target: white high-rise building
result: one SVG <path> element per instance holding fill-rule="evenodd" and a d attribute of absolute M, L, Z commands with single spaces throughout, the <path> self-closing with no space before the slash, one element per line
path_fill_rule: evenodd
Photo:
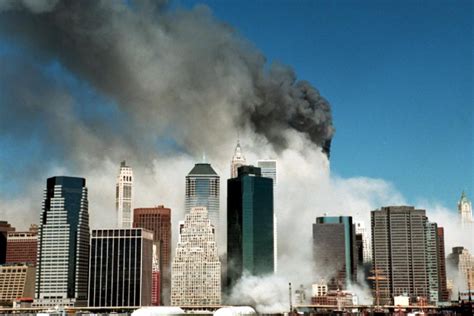
<path fill-rule="evenodd" d="M 274 221 L 273 225 L 274 229 L 274 271 L 277 272 L 278 262 L 277 234 L 277 221 L 276 212 L 277 208 L 275 196 L 276 196 L 277 174 L 277 164 L 276 160 L 269 159 L 265 160 L 258 160 L 257 165 L 261 170 L 261 176 L 264 177 L 271 178 L 273 181 L 274 208 Z"/>
<path fill-rule="evenodd" d="M 194 306 L 217 305 L 221 304 L 221 264 L 219 260 L 214 229 L 208 217 L 208 213 L 206 207 L 193 207 L 189 213 L 185 215 L 185 221 L 180 227 L 180 232 L 179 239 L 172 265 L 171 298 L 171 305 L 178 306 Z"/>
<path fill-rule="evenodd" d="M 366 228 L 364 222 L 360 221 L 356 221 L 355 224 L 355 233 L 357 234 L 361 234 L 362 236 L 363 258 L 363 262 L 366 263 L 370 263 L 372 260 L 372 250 L 371 241 L 368 230 Z"/>
<path fill-rule="evenodd" d="M 121 161 L 119 174 L 117 178 L 116 191 L 116 207 L 118 224 L 118 228 L 131 228 L 133 219 L 132 208 L 133 179 L 133 172 L 131 167 L 127 166 L 125 161 Z"/>
<path fill-rule="evenodd" d="M 86 182 L 84 178 L 66 177 L 48 177 L 45 191 L 38 235 L 38 247 L 35 294 L 35 306 L 54 306 L 58 305 L 73 306 L 87 303 L 88 287 L 88 267 L 90 239 L 88 204 Z"/>
<path fill-rule="evenodd" d="M 463 191 L 459 202 L 458 203 L 458 211 L 460 218 L 461 223 L 463 226 L 467 225 L 472 224 L 473 221 L 472 216 L 472 204 L 470 200 L 467 197 L 464 191 Z"/>
<path fill-rule="evenodd" d="M 231 178 L 234 178 L 238 176 L 238 168 L 246 164 L 246 160 L 242 152 L 240 144 L 240 143 L 239 139 L 235 148 L 234 154 L 232 158 L 231 165 Z"/>

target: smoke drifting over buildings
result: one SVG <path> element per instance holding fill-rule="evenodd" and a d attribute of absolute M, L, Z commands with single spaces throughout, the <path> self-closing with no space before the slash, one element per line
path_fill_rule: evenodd
<path fill-rule="evenodd" d="M 164 204 L 172 208 L 173 246 L 176 242 L 178 222 L 184 218 L 184 178 L 204 151 L 218 174 L 225 180 L 238 132 L 248 162 L 270 156 L 278 160 L 279 185 L 276 189 L 279 244 L 279 271 L 277 276 L 243 279 L 228 299 L 236 304 L 238 299 L 261 306 L 264 311 L 278 311 L 287 301 L 287 281 L 308 286 L 325 275 L 317 275 L 311 263 L 311 223 L 326 212 L 332 215 L 350 215 L 369 224 L 370 211 L 384 205 L 405 204 L 404 198 L 390 184 L 382 180 L 363 178 L 344 179 L 330 175 L 328 161 L 322 150 L 328 150 L 334 131 L 329 103 L 309 83 L 297 80 L 292 68 L 280 64 L 266 65 L 265 57 L 252 45 L 227 25 L 215 19 L 207 7 L 198 6 L 191 10 L 170 9 L 165 2 L 145 1 L 108 1 L 0 0 L 0 36 L 11 45 L 0 48 L 0 96 L 0 133 L 7 138 L 5 156 L 7 165 L 1 166 L 0 182 L 15 181 L 13 192 L 0 193 L 0 212 L 17 227 L 39 219 L 45 177 L 64 174 L 84 177 L 88 180 L 91 222 L 92 228 L 114 226 L 114 187 L 118 162 L 126 159 L 133 167 L 135 180 L 134 199 L 136 208 Z M 226 181 L 222 181 L 220 205 L 225 205 Z M 17 156 L 27 157 L 10 165 L 8 161 Z M 221 207 L 221 223 L 225 222 L 225 209 Z M 447 249 L 454 244 L 447 239 Z M 446 229 L 447 238 L 453 231 Z"/>

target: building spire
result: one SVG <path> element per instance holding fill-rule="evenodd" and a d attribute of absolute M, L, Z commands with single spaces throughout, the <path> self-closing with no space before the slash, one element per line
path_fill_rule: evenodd
<path fill-rule="evenodd" d="M 237 143 L 235 148 L 231 163 L 231 178 L 233 178 L 237 177 L 237 171 L 238 167 L 239 167 L 246 164 L 246 160 L 243 154 L 242 155 L 242 151 L 240 143 L 240 138 L 238 137 L 237 139 Z"/>

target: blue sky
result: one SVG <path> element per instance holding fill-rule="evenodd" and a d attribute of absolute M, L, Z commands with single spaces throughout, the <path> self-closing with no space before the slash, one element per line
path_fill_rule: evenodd
<path fill-rule="evenodd" d="M 333 172 L 343 177 L 362 176 L 382 178 L 393 183 L 413 205 L 421 199 L 440 202 L 453 210 L 463 188 L 472 198 L 474 185 L 473 42 L 473 5 L 470 1 L 228 1 L 204 1 L 219 19 L 226 22 L 251 41 L 267 56 L 269 62 L 277 61 L 293 66 L 299 78 L 311 81 L 332 104 L 336 132 L 332 149 L 331 165 Z M 191 7 L 203 1 L 179 1 L 176 6 Z"/>

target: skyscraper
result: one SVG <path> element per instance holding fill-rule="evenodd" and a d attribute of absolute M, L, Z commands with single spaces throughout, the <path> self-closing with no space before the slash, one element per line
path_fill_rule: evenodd
<path fill-rule="evenodd" d="M 0 266 L 0 304 L 7 302 L 11 304 L 15 299 L 22 298 L 31 298 L 34 296 L 35 280 L 35 267 L 24 264 L 11 264 Z"/>
<path fill-rule="evenodd" d="M 277 207 L 275 199 L 276 197 L 277 175 L 277 164 L 276 160 L 268 159 L 264 160 L 258 160 L 257 165 L 261 170 L 262 177 L 272 178 L 273 182 L 273 186 L 274 208 L 274 248 L 274 270 L 276 273 L 278 266 L 278 249 L 277 220 L 276 211 Z"/>
<path fill-rule="evenodd" d="M 392 297 L 400 295 L 407 295 L 414 300 L 421 297 L 433 303 L 437 302 L 440 295 L 440 283 L 439 242 L 437 224 L 429 222 L 424 210 L 420 210 L 410 206 L 388 206 L 371 212 L 373 259 L 373 267 L 382 276 L 387 279 L 378 281 L 379 285 L 381 303 L 391 303 Z"/>
<path fill-rule="evenodd" d="M 189 213 L 193 207 L 206 207 L 211 223 L 215 228 L 218 233 L 220 202 L 219 204 L 220 184 L 220 178 L 209 163 L 197 163 L 186 177 L 185 198 L 185 209 L 186 213 Z"/>
<path fill-rule="evenodd" d="M 204 207 L 193 207 L 189 213 L 185 215 L 185 223 L 181 226 L 178 244 L 172 266 L 171 304 L 176 306 L 189 305 L 187 306 L 219 305 L 221 302 L 221 265 L 218 255 L 215 234 L 215 230 L 207 216 L 207 209 Z"/>
<path fill-rule="evenodd" d="M 89 250 L 90 240 L 88 204 L 86 181 L 82 178 L 60 176 L 47 179 L 47 185 L 45 190 L 39 229 L 37 266 L 35 295 L 38 305 L 65 305 L 70 306 L 86 303 L 87 299 Z"/>
<path fill-rule="evenodd" d="M 330 290 L 346 290 L 349 283 L 357 281 L 357 253 L 355 233 L 355 228 L 351 216 L 343 216 L 335 217 L 325 216 L 316 218 L 316 222 L 313 226 L 313 254 L 318 272 L 329 279 L 328 286 Z"/>
<path fill-rule="evenodd" d="M 464 226 L 472 224 L 473 220 L 472 219 L 472 204 L 470 200 L 467 197 L 464 191 L 463 191 L 461 195 L 461 197 L 458 203 L 458 211 L 461 223 Z"/>
<path fill-rule="evenodd" d="M 254 275 L 274 273 L 274 257 L 273 196 L 273 181 L 269 178 L 261 177 L 261 168 L 250 166 L 243 166 L 238 169 L 238 178 L 228 179 L 227 210 L 227 250 L 228 282 L 231 287 L 242 275 L 245 270 Z"/>
<path fill-rule="evenodd" d="M 452 253 L 448 255 L 447 261 L 451 267 L 455 269 L 459 274 L 459 275 L 464 282 L 463 287 L 459 288 L 459 290 L 464 291 L 470 288 L 472 289 L 474 282 L 474 255 L 469 254 L 469 250 L 461 246 L 452 248 Z"/>
<path fill-rule="evenodd" d="M 138 307 L 151 305 L 152 283 L 152 266 L 153 236 L 152 232 L 141 228 L 131 229 L 101 229 L 92 231 L 90 262 L 89 295 L 88 306 L 100 307 L 113 306 L 111 307 L 131 306 Z"/>
<path fill-rule="evenodd" d="M 240 142 L 238 139 L 237 143 L 231 163 L 231 178 L 234 178 L 238 176 L 238 172 L 237 169 L 241 166 L 245 165 L 246 161 L 245 157 L 242 152 L 240 144 Z"/>
<path fill-rule="evenodd" d="M 133 227 L 139 228 L 138 227 L 147 229 L 153 232 L 153 239 L 157 249 L 155 250 L 158 252 L 159 276 L 155 273 L 153 286 L 154 292 L 160 292 L 161 301 L 166 304 L 169 304 L 171 277 L 170 273 L 171 269 L 171 209 L 167 208 L 162 205 L 157 205 L 159 206 L 148 208 L 138 208 L 134 209 L 133 223 Z M 155 305 L 157 301 L 155 299 L 152 303 Z M 157 283 L 161 281 L 161 284 Z"/>
<path fill-rule="evenodd" d="M 122 161 L 120 167 L 119 174 L 117 178 L 116 191 L 116 206 L 118 225 L 119 228 L 132 228 L 132 208 L 133 186 L 133 172 L 131 167 L 126 165 L 126 161 Z"/>

